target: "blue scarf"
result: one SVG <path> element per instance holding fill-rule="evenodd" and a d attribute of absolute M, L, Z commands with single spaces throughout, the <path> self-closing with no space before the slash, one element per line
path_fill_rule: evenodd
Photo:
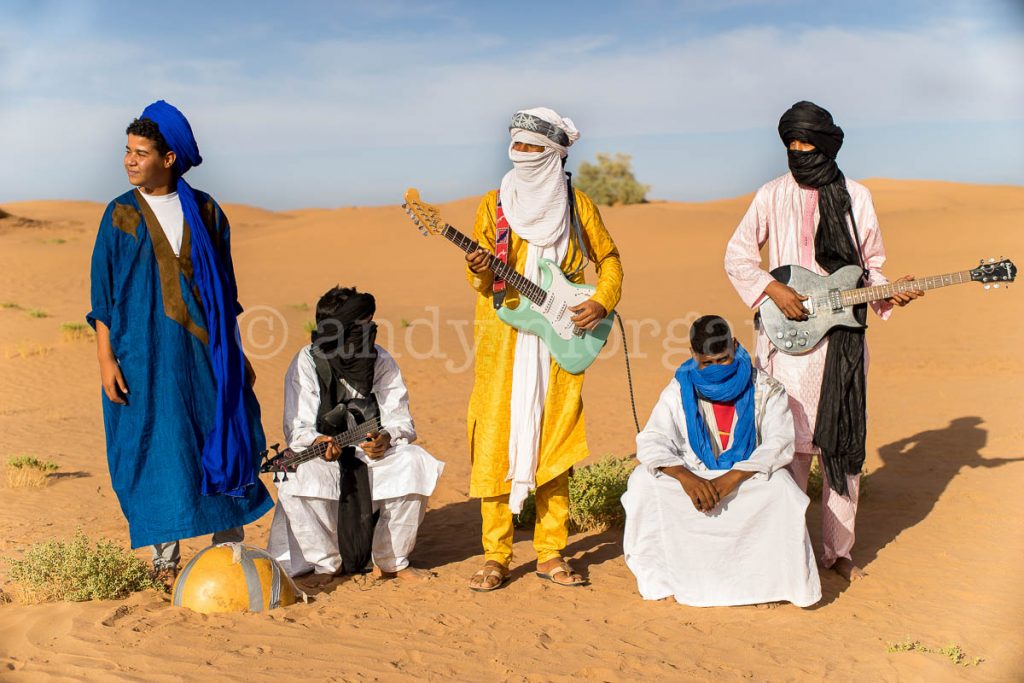
<path fill-rule="evenodd" d="M 756 447 L 753 370 L 750 357 L 742 346 L 737 346 L 735 357 L 729 365 L 711 365 L 699 371 L 695 359 L 689 360 L 680 366 L 674 375 L 680 385 L 683 410 L 685 414 L 687 434 L 691 449 L 710 470 L 729 470 L 736 463 L 748 459 Z M 719 402 L 734 402 L 737 415 L 736 430 L 731 439 L 728 449 L 715 458 L 707 427 L 698 404 L 698 398 Z"/>
<path fill-rule="evenodd" d="M 215 422 L 212 431 L 205 436 L 201 457 L 203 495 L 245 496 L 245 488 L 256 483 L 256 470 L 248 411 L 245 402 L 245 367 L 234 308 L 235 294 L 234 287 L 201 217 L 194 191 L 183 177 L 189 169 L 203 163 L 189 122 L 180 111 L 162 99 L 147 106 L 140 116 L 156 123 L 169 146 L 177 158 L 173 168 L 184 218 L 191 230 L 191 253 L 195 278 L 206 320 L 210 358 L 217 389 Z"/>

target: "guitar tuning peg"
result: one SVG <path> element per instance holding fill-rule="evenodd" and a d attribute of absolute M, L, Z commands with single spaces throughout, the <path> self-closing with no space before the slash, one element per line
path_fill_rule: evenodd
<path fill-rule="evenodd" d="M 1000 288 L 1000 284 L 997 283 L 992 286 L 996 289 L 998 289 Z"/>
<path fill-rule="evenodd" d="M 275 469 L 274 474 L 273 481 L 274 483 L 278 483 L 279 482 L 278 473 Z"/>
<path fill-rule="evenodd" d="M 989 290 L 991 286 L 989 284 L 985 284 L 984 287 L 985 290 Z"/>
<path fill-rule="evenodd" d="M 985 263 L 985 259 L 983 258 L 979 260 L 979 264 L 983 264 Z"/>
<path fill-rule="evenodd" d="M 994 263 L 995 261 L 995 259 L 991 257 L 990 256 L 989 261 L 988 259 L 989 263 Z"/>

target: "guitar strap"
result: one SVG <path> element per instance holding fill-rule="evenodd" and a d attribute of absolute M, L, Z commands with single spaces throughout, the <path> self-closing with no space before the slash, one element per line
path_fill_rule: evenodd
<path fill-rule="evenodd" d="M 857 224 L 851 205 L 848 211 L 849 216 L 852 224 L 854 236 L 854 245 L 862 271 L 861 286 L 865 286 L 868 282 L 869 276 L 869 271 L 866 266 L 862 251 Z"/>
<path fill-rule="evenodd" d="M 508 250 L 510 238 L 510 228 L 507 219 L 504 214 L 499 190 L 497 197 L 496 208 L 496 223 L 495 256 L 503 263 L 508 264 Z M 501 309 L 506 293 L 506 281 L 495 273 L 492 285 L 492 302 L 495 309 Z"/>
<path fill-rule="evenodd" d="M 372 507 L 372 489 L 367 465 L 355 456 L 354 447 L 345 447 L 338 459 L 340 486 L 337 532 L 343 572 L 347 574 L 359 574 L 367 572 L 372 558 L 372 540 L 377 519 Z M 334 436 L 349 428 L 350 420 L 359 423 L 379 416 L 379 406 L 373 392 L 363 400 L 343 398 L 339 379 L 334 376 L 327 361 L 316 354 L 312 354 L 320 391 L 316 428 L 322 434 Z"/>

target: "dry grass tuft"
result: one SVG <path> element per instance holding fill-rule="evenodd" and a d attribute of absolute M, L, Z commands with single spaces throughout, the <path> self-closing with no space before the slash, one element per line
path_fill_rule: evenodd
<path fill-rule="evenodd" d="M 10 458 L 7 463 L 6 470 L 7 484 L 9 488 L 37 488 L 46 486 L 49 482 L 50 475 L 60 467 L 51 461 L 42 461 L 32 456 L 23 455 Z"/>

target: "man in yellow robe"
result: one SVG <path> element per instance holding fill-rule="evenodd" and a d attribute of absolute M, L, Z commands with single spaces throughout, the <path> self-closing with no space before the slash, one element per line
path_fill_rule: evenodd
<path fill-rule="evenodd" d="M 500 292 L 488 267 L 492 253 L 507 251 L 507 263 L 532 280 L 536 278 L 538 258 L 548 258 L 557 263 L 573 283 L 584 283 L 583 269 L 589 260 L 596 265 L 598 280 L 593 297 L 572 309 L 576 326 L 591 330 L 617 305 L 621 294 L 622 271 L 619 253 L 593 202 L 581 191 L 572 189 L 563 168 L 569 147 L 580 135 L 571 121 L 544 107 L 517 112 L 512 121 L 509 154 L 514 166 L 502 180 L 501 189 L 484 195 L 476 216 L 474 236 L 482 248 L 467 255 L 467 278 L 478 295 L 475 310 L 476 375 L 468 412 L 468 432 L 472 462 L 470 496 L 481 498 L 485 565 L 469 580 L 472 591 L 489 591 L 501 587 L 508 580 L 513 546 L 513 513 L 519 512 L 528 489 L 536 487 L 536 523 L 533 542 L 537 555 L 537 575 L 560 585 L 579 586 L 586 582 L 561 556 L 568 538 L 569 469 L 588 456 L 581 398 L 583 374 L 571 375 L 556 364 L 538 337 L 518 331 L 496 317 L 496 300 L 513 309 L 520 303 L 517 291 Z M 506 248 L 496 243 L 497 227 L 507 221 L 509 230 Z"/>

